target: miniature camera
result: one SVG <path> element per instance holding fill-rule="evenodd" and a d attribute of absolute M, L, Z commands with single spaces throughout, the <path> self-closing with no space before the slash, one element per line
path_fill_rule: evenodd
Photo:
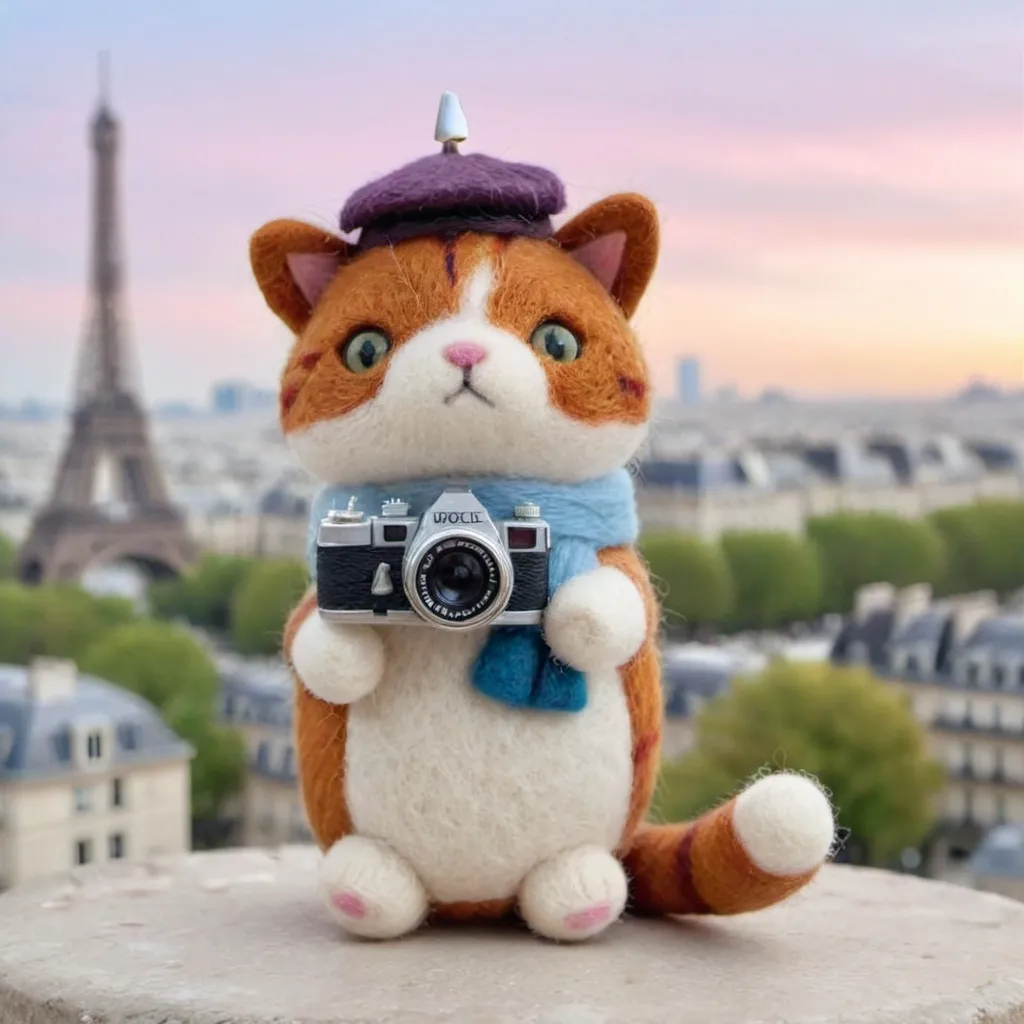
<path fill-rule="evenodd" d="M 351 498 L 347 508 L 328 512 L 319 525 L 316 555 L 317 598 L 320 615 L 328 621 L 375 625 L 423 623 L 451 630 L 492 625 L 526 625 L 539 623 L 548 598 L 549 525 L 540 518 L 540 507 L 528 501 L 516 505 L 511 519 L 495 522 L 468 487 L 449 487 L 419 516 L 410 516 L 408 503 L 398 498 L 385 501 L 379 515 L 365 516 Z"/>

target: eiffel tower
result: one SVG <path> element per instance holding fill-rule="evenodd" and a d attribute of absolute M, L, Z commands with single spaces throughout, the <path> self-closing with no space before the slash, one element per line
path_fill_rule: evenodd
<path fill-rule="evenodd" d="M 122 307 L 122 271 L 117 198 L 117 161 L 120 126 L 108 103 L 105 68 L 101 63 L 100 103 L 91 123 L 91 145 L 94 159 L 90 299 L 90 309 L 76 379 L 76 392 L 70 430 L 49 500 L 37 515 L 19 555 L 19 577 L 26 583 L 79 581 L 88 568 L 124 560 L 136 563 L 153 578 L 181 572 L 197 556 L 197 549 L 187 531 L 183 515 L 171 502 L 151 441 L 148 424 L 128 367 L 129 353 Z"/>

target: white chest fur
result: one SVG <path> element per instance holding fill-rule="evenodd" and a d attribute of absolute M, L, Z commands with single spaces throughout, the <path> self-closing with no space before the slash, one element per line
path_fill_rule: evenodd
<path fill-rule="evenodd" d="M 417 627 L 385 629 L 386 670 L 376 691 L 350 706 L 346 758 L 346 795 L 356 832 L 387 842 L 413 866 L 431 897 L 443 901 L 494 899 L 512 896 L 529 869 L 561 850 L 592 844 L 611 850 L 618 844 L 627 817 L 632 783 L 631 728 L 624 690 L 617 670 L 593 674 L 588 679 L 588 704 L 581 713 L 543 712 L 507 707 L 475 692 L 468 679 L 482 640 L 481 634 L 454 634 Z"/>

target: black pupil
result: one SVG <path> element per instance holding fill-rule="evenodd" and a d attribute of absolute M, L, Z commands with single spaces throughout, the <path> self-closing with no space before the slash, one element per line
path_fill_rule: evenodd
<path fill-rule="evenodd" d="M 559 332 L 553 328 L 547 331 L 545 335 L 545 348 L 549 355 L 556 360 L 560 360 L 565 356 L 566 348 L 565 342 L 559 336 Z"/>
<path fill-rule="evenodd" d="M 484 566 L 477 556 L 464 550 L 450 550 L 437 558 L 429 573 L 428 587 L 435 599 L 449 608 L 465 608 L 477 602 L 483 594 L 487 581 L 487 574 Z"/>
<path fill-rule="evenodd" d="M 376 360 L 377 356 L 377 349 L 372 340 L 368 338 L 362 344 L 359 348 L 357 353 L 359 360 L 365 369 L 372 367 Z"/>

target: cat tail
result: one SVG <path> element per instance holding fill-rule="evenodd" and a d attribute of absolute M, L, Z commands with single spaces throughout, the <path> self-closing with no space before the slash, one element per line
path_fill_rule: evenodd
<path fill-rule="evenodd" d="M 631 910 L 639 915 L 698 914 L 730 915 L 758 910 L 778 903 L 809 884 L 833 850 L 835 831 L 832 809 L 827 796 L 813 779 L 793 773 L 779 773 L 759 778 L 743 792 L 691 822 L 641 826 L 622 861 L 630 878 Z"/>

